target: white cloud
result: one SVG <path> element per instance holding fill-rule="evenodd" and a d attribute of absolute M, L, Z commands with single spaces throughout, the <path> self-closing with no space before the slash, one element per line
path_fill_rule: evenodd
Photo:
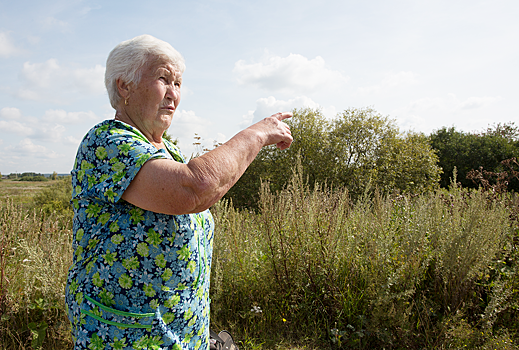
<path fill-rule="evenodd" d="M 32 137 L 55 140 L 56 137 L 59 137 L 64 130 L 64 127 L 56 124 L 52 125 L 47 122 L 43 122 L 35 118 L 23 116 L 20 110 L 16 108 L 9 108 L 5 107 L 0 111 L 0 115 L 2 118 L 8 120 L 0 120 L 0 132 L 6 134 L 13 134 L 28 137 Z"/>
<path fill-rule="evenodd" d="M 39 128 L 37 133 L 34 134 L 33 137 L 34 138 L 47 140 L 52 142 L 56 142 L 61 141 L 63 133 L 67 130 L 64 126 L 57 124 L 52 125 L 46 124 L 42 124 Z"/>
<path fill-rule="evenodd" d="M 16 119 L 20 119 L 22 115 L 20 110 L 18 108 L 10 107 L 5 107 L 0 110 L 0 118 L 3 119 L 8 119 L 12 120 Z"/>
<path fill-rule="evenodd" d="M 92 111 L 86 112 L 67 112 L 63 110 L 47 110 L 42 118 L 44 121 L 68 124 L 78 124 L 84 122 L 97 120 L 99 118 Z"/>
<path fill-rule="evenodd" d="M 452 98 L 425 97 L 411 102 L 403 109 L 406 111 L 412 113 L 420 113 L 428 111 L 436 111 L 445 110 L 452 106 Z"/>
<path fill-rule="evenodd" d="M 68 31 L 69 25 L 67 22 L 59 20 L 51 16 L 42 19 L 41 21 L 44 26 L 48 28 L 57 28 L 62 29 L 60 30 L 64 32 Z"/>
<path fill-rule="evenodd" d="M 43 100 L 42 94 L 39 93 L 33 90 L 29 90 L 27 89 L 21 88 L 14 94 L 19 98 L 25 100 L 30 100 L 34 101 Z"/>
<path fill-rule="evenodd" d="M 30 136 L 34 134 L 34 130 L 30 127 L 25 124 L 26 123 L 21 123 L 17 121 L 11 120 L 8 121 L 0 120 L 0 132 L 11 134 L 15 134 L 23 136 Z"/>
<path fill-rule="evenodd" d="M 61 156 L 54 151 L 47 150 L 47 148 L 41 145 L 34 144 L 29 138 L 25 138 L 20 141 L 17 146 L 10 146 L 5 148 L 10 152 L 16 153 L 23 156 L 37 156 L 41 158 L 48 158 L 53 159 Z"/>
<path fill-rule="evenodd" d="M 485 107 L 494 103 L 502 99 L 500 96 L 492 97 L 488 96 L 484 96 L 482 97 L 470 97 L 464 101 L 459 104 L 459 108 L 464 110 L 469 109 L 473 109 L 478 108 Z"/>
<path fill-rule="evenodd" d="M 421 113 L 429 111 L 442 112 L 454 112 L 462 110 L 474 109 L 486 107 L 503 99 L 499 96 L 492 97 L 490 96 L 485 96 L 479 97 L 473 96 L 461 101 L 455 94 L 448 94 L 447 97 L 428 97 L 419 99 L 411 102 L 401 110 L 408 113 Z"/>
<path fill-rule="evenodd" d="M 32 64 L 26 61 L 23 66 L 22 73 L 23 78 L 33 87 L 46 88 L 50 87 L 56 78 L 62 74 L 59 66 L 56 59 L 50 59 L 43 63 L 38 63 Z"/>
<path fill-rule="evenodd" d="M 256 109 L 250 111 L 246 114 L 242 116 L 242 120 L 239 124 L 240 128 L 244 128 L 263 119 L 264 118 L 269 116 L 278 112 L 292 111 L 294 109 L 308 108 L 315 109 L 319 109 L 323 115 L 328 118 L 334 118 L 337 114 L 337 109 L 333 106 L 323 107 L 321 106 L 311 99 L 305 96 L 300 96 L 286 101 L 282 100 L 277 100 L 275 97 L 271 96 L 267 98 L 261 98 L 256 101 Z"/>
<path fill-rule="evenodd" d="M 20 51 L 12 42 L 7 32 L 0 32 L 0 57 L 6 57 L 6 58 L 14 55 L 20 52 Z"/>
<path fill-rule="evenodd" d="M 279 112 L 290 111 L 296 108 L 307 108 L 318 109 L 321 107 L 311 99 L 305 96 L 300 96 L 286 101 L 282 100 L 277 100 L 275 97 L 271 96 L 267 98 L 261 98 L 256 101 L 256 109 L 250 112 L 242 118 L 245 120 L 239 125 L 248 126 L 243 123 L 250 119 L 251 122 L 249 124 L 257 122 L 261 120 L 266 117 Z M 252 118 L 250 117 L 252 114 Z"/>
<path fill-rule="evenodd" d="M 47 148 L 43 146 L 39 145 L 35 145 L 30 139 L 26 138 L 27 139 L 22 139 L 18 145 L 19 152 L 24 152 L 34 154 L 34 153 L 38 154 L 42 154 L 47 152 Z"/>
<path fill-rule="evenodd" d="M 254 117 L 254 112 L 256 112 L 252 110 L 247 112 L 247 114 L 242 116 L 242 121 L 237 125 L 241 128 L 245 128 L 252 124 Z"/>
<path fill-rule="evenodd" d="M 363 95 L 369 94 L 396 88 L 396 87 L 407 86 L 411 85 L 417 82 L 416 75 L 412 72 L 406 71 L 402 71 L 397 73 L 387 73 L 385 77 L 379 83 L 372 86 L 358 88 L 358 92 Z"/>
<path fill-rule="evenodd" d="M 56 143 L 60 143 L 77 146 L 80 141 L 72 137 L 63 124 L 77 124 L 86 123 L 90 124 L 98 119 L 93 112 L 67 112 L 63 110 L 47 110 L 42 118 L 36 118 L 23 115 L 19 109 L 6 107 L 0 110 L 0 135 L 17 135 L 29 139 Z"/>
<path fill-rule="evenodd" d="M 208 120 L 197 116 L 194 111 L 189 111 L 183 110 L 181 111 L 176 111 L 171 125 L 168 132 L 174 139 L 178 138 L 180 148 L 186 158 L 189 159 L 191 155 L 202 151 L 201 147 L 193 146 L 194 140 L 195 132 L 201 139 L 202 147 L 211 148 L 214 142 L 214 138 L 209 138 L 210 134 L 210 127 L 212 123 Z"/>
<path fill-rule="evenodd" d="M 452 93 L 442 97 L 427 97 L 416 100 L 409 103 L 405 106 L 394 111 L 391 114 L 397 117 L 401 126 L 409 130 L 409 128 L 428 132 L 443 125 L 453 125 L 455 124 L 465 130 L 477 129 L 481 125 L 487 124 L 492 121 L 485 117 L 477 116 L 473 113 L 478 109 L 483 109 L 501 100 L 501 96 L 483 96 L 479 97 L 473 96 L 462 100 Z M 467 119 L 467 113 L 470 113 L 471 117 Z"/>
<path fill-rule="evenodd" d="M 77 87 L 79 91 L 85 91 L 93 94 L 104 93 L 105 91 L 104 78 L 105 68 L 100 65 L 95 65 L 95 67 L 86 69 L 84 68 L 73 70 L 71 71 L 71 75 L 74 79 L 72 81 L 73 86 Z"/>
<path fill-rule="evenodd" d="M 8 134 L 15 134 L 21 136 L 29 137 L 37 139 L 41 139 L 49 141 L 56 142 L 60 141 L 63 134 L 66 130 L 64 126 L 58 124 L 40 123 L 22 123 L 13 120 L 9 121 L 0 120 L 0 132 Z"/>
<path fill-rule="evenodd" d="M 233 71 L 239 84 L 256 86 L 263 89 L 293 93 L 306 93 L 316 91 L 325 86 L 329 89 L 337 88 L 347 82 L 349 78 L 338 71 L 334 71 L 327 67 L 323 58 L 319 56 L 310 60 L 303 56 L 298 54 L 290 54 L 289 56 L 283 57 L 266 55 L 261 62 L 255 63 L 247 63 L 243 60 L 236 61 Z"/>
<path fill-rule="evenodd" d="M 182 97 L 186 97 L 194 95 L 194 93 L 186 84 L 182 84 L 181 87 L 181 95 Z"/>
<path fill-rule="evenodd" d="M 73 68 L 61 66 L 56 59 L 50 59 L 42 63 L 35 63 L 25 62 L 22 69 L 21 74 L 26 86 L 19 89 L 17 93 L 17 97 L 30 100 L 49 100 L 50 97 L 55 100 L 57 95 L 59 102 L 63 102 L 67 99 L 62 96 L 71 91 L 82 95 L 87 94 L 92 95 L 104 93 L 104 74 L 105 68 L 99 65 L 97 65 L 92 68 Z"/>
<path fill-rule="evenodd" d="M 77 148 L 79 145 L 81 141 L 81 139 L 76 138 L 72 136 L 65 136 L 63 139 L 63 143 L 67 145 L 74 146 L 74 148 Z"/>

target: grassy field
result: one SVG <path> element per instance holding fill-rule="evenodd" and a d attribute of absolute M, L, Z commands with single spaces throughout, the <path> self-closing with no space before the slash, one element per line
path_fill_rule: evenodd
<path fill-rule="evenodd" d="M 231 330 L 242 349 L 519 349 L 519 251 L 518 196 L 507 193 L 499 196 L 483 191 L 469 191 L 458 187 L 412 196 L 381 197 L 375 193 L 353 203 L 345 191 L 311 190 L 296 175 L 287 190 L 274 195 L 264 188 L 261 194 L 261 208 L 257 213 L 237 210 L 228 202 L 220 202 L 212 208 L 216 223 L 211 289 L 211 328 Z M 66 181 L 22 184 L 1 181 L 0 190 L 0 349 L 70 349 L 71 345 L 63 295 L 67 271 L 72 255 L 71 211 L 66 206 L 69 185 Z"/>
<path fill-rule="evenodd" d="M 51 181 L 26 181 L 4 180 L 0 180 L 0 199 L 3 203 L 9 198 L 18 203 L 29 204 L 33 198 L 35 194 L 46 188 L 50 186 L 55 182 Z"/>

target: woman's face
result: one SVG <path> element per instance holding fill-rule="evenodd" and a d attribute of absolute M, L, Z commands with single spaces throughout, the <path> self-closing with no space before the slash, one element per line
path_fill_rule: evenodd
<path fill-rule="evenodd" d="M 128 105 L 123 106 L 134 123 L 138 124 L 137 127 L 142 128 L 146 131 L 152 133 L 162 133 L 169 128 L 175 111 L 179 104 L 180 100 L 180 91 L 182 80 L 182 75 L 174 66 L 163 60 L 156 60 L 150 62 L 142 68 L 142 76 L 140 82 L 130 90 L 130 95 L 128 99 Z"/>

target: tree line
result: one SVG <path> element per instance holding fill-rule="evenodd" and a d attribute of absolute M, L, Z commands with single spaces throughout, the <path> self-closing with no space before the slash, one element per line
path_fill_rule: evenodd
<path fill-rule="evenodd" d="M 418 132 L 400 131 L 394 119 L 381 115 L 371 108 L 350 108 L 339 114 L 332 120 L 325 118 L 319 109 L 294 109 L 294 117 L 287 121 L 295 141 L 288 150 L 280 151 L 273 146 L 263 148 L 248 169 L 226 196 L 239 208 L 256 208 L 262 182 L 268 183 L 271 191 L 275 192 L 285 188 L 295 166 L 299 164 L 304 177 L 310 186 L 322 186 L 347 189 L 353 200 L 375 190 L 385 194 L 419 194 L 440 187 L 448 187 L 454 179 L 464 187 L 477 188 L 485 176 L 490 183 L 498 181 L 498 175 L 508 171 L 514 171 L 512 162 L 507 165 L 502 162 L 519 156 L 519 129 L 513 122 L 493 125 L 481 132 L 464 132 L 452 127 L 443 127 L 427 135 Z M 506 178 L 508 190 L 519 190 L 517 178 Z M 473 169 L 479 171 L 475 176 Z"/>
<path fill-rule="evenodd" d="M 47 176 L 45 174 L 32 172 L 25 172 L 20 174 L 18 173 L 12 173 L 8 175 L 5 176 L 5 178 L 10 180 L 25 181 L 40 181 L 57 180 L 59 176 L 57 172 L 54 171 L 51 175 Z M 0 172 L 0 179 L 2 179 L 2 176 Z"/>

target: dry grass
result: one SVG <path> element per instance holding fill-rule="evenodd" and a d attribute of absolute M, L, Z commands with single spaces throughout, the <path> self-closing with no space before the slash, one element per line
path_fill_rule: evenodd
<path fill-rule="evenodd" d="M 0 180 L 0 202 L 5 203 L 8 198 L 19 204 L 28 204 L 34 196 L 37 193 L 48 186 L 52 185 L 53 181 L 21 181 L 7 180 L 3 179 L 5 180 Z"/>
<path fill-rule="evenodd" d="M 0 343 L 3 349 L 24 349 L 37 348 L 44 344 L 49 349 L 65 349 L 70 346 L 69 325 L 65 315 L 64 292 L 67 271 L 72 258 L 71 241 L 71 225 L 70 216 L 54 214 L 47 216 L 40 212 L 24 209 L 23 205 L 15 204 L 11 199 L 0 205 L 0 309 L 2 313 L 0 324 Z"/>

